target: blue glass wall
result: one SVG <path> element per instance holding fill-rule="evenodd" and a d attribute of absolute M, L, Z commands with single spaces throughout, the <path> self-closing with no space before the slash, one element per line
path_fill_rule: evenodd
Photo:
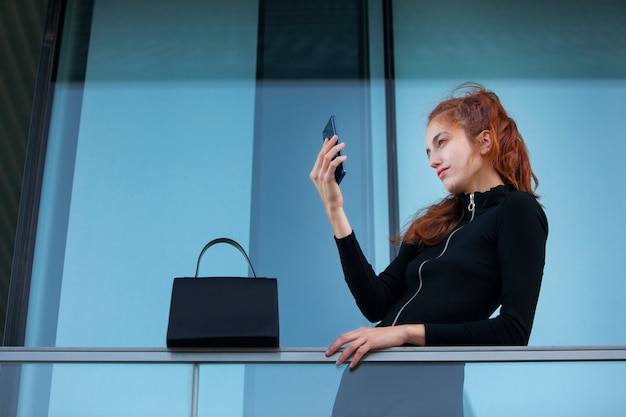
<path fill-rule="evenodd" d="M 279 278 L 281 346 L 326 346 L 338 333 L 366 324 L 343 282 L 330 228 L 308 173 L 321 143 L 321 129 L 330 114 L 337 114 L 349 158 L 343 187 L 349 217 L 375 269 L 382 270 L 388 261 L 387 167 L 380 2 L 368 2 L 369 78 L 358 82 L 337 80 L 287 80 L 257 83 L 257 68 L 259 3 L 255 0 L 158 2 L 95 1 L 84 81 L 59 78 L 53 108 L 27 326 L 27 346 L 164 347 L 172 278 L 193 275 L 198 252 L 207 241 L 224 235 L 235 239 L 252 252 L 258 275 Z M 517 8 L 477 8 L 460 2 L 453 8 L 408 1 L 394 1 L 399 207 L 399 218 L 406 222 L 416 210 L 443 196 L 443 190 L 426 161 L 423 142 L 426 115 L 457 84 L 472 79 L 496 91 L 517 122 L 528 144 L 550 226 L 545 274 L 531 345 L 625 345 L 626 312 L 620 297 L 626 290 L 619 263 L 626 253 L 620 239 L 626 230 L 620 171 L 626 131 L 620 121 L 626 109 L 626 83 L 617 45 L 626 45 L 620 23 L 626 12 L 616 1 L 592 5 L 576 2 L 563 6 L 531 2 Z M 81 368 L 49 366 L 23 373 L 23 404 L 47 410 L 62 410 L 66 381 L 79 381 Z M 215 379 L 205 378 L 205 396 L 216 395 L 215 381 L 229 381 L 236 407 L 221 415 L 241 415 L 248 401 L 244 387 L 254 379 L 250 368 L 235 365 L 219 369 Z M 247 275 L 247 264 L 232 249 L 216 247 L 205 255 L 201 275 Z M 484 382 L 497 378 L 488 366 L 474 365 L 467 367 L 466 402 L 479 415 L 488 415 L 488 402 L 478 390 Z M 609 367 L 593 368 L 597 378 L 614 381 L 621 374 Z M 160 378 L 187 378 L 186 371 L 176 367 L 158 370 Z M 72 56 L 72 40 L 64 37 L 61 65 Z M 284 144 L 265 142 L 263 138 L 276 134 Z M 520 370 L 521 380 L 536 372 L 532 367 Z M 335 369 L 327 375 L 331 387 L 337 382 Z M 154 392 L 164 389 L 156 377 Z M 581 387 L 563 393 L 575 397 Z M 506 25 L 515 16 L 516 25 Z"/>

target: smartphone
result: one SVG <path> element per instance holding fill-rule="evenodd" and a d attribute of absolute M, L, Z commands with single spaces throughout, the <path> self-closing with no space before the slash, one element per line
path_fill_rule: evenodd
<path fill-rule="evenodd" d="M 324 140 L 332 138 L 334 135 L 338 135 L 337 130 L 336 123 L 336 119 L 334 115 L 329 117 L 329 119 L 323 131 L 322 135 L 322 139 Z M 342 163 L 337 166 L 335 173 L 335 180 L 339 185 L 346 173 L 344 169 L 344 164 Z M 342 154 L 339 151 L 333 158 L 333 159 Z"/>

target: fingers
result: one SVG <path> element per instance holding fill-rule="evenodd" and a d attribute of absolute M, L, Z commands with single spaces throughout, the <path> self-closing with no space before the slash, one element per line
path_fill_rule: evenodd
<path fill-rule="evenodd" d="M 365 341 L 361 340 L 357 340 L 347 345 L 346 347 L 336 362 L 337 365 L 341 365 L 348 360 L 350 360 L 349 366 L 351 369 L 357 366 L 359 362 L 367 352 L 369 352 L 371 349 L 370 345 Z"/>
<path fill-rule="evenodd" d="M 356 330 L 345 333 L 339 336 L 329 347 L 326 352 L 326 356 L 330 356 L 339 350 L 342 346 L 347 345 L 345 347 L 336 361 L 336 365 L 340 365 L 350 359 L 350 368 L 354 368 L 365 354 L 373 348 L 367 339 L 367 338 L 369 328 L 361 328 Z"/>
<path fill-rule="evenodd" d="M 349 366 L 351 369 L 357 366 L 360 361 L 367 352 L 369 352 L 370 348 L 366 342 L 365 344 L 361 345 L 355 349 Z"/>
<path fill-rule="evenodd" d="M 320 171 L 324 180 L 334 176 L 334 172 L 337 166 L 346 159 L 345 155 L 338 156 L 339 152 L 344 149 L 346 143 L 336 143 L 338 139 L 337 136 L 333 136 L 333 138 L 325 143 L 320 154 L 321 158 Z"/>
<path fill-rule="evenodd" d="M 347 159 L 345 155 L 334 157 L 345 147 L 345 143 L 338 143 L 338 138 L 336 134 L 331 138 L 325 140 L 315 162 L 310 175 L 311 180 L 316 181 L 327 181 L 334 177 L 334 171 L 339 164 Z"/>
<path fill-rule="evenodd" d="M 338 138 L 335 134 L 332 138 L 324 140 L 316 161 L 316 165 L 320 164 L 320 168 L 324 162 L 330 160 L 326 157 L 329 154 L 333 147 L 337 145 L 338 141 Z M 337 153 L 331 154 L 330 158 L 332 160 L 332 155 L 336 154 Z"/>

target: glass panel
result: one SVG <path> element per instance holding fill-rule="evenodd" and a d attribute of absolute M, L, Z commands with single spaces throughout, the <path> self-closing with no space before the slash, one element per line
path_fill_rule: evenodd
<path fill-rule="evenodd" d="M 384 416 L 407 415 L 407 410 L 429 410 L 428 415 L 491 416 L 555 416 L 621 415 L 626 405 L 622 382 L 626 369 L 624 361 L 584 362 L 455 363 L 447 362 L 365 362 L 353 371 L 329 363 L 225 364 L 203 364 L 199 366 L 197 408 L 193 404 L 193 365 L 152 364 L 22 364 L 21 387 L 18 405 L 19 416 L 37 417 L 50 416 L 188 416 L 196 410 L 200 417 L 296 415 L 301 416 L 330 416 L 334 407 L 336 416 L 346 403 L 360 416 L 383 415 L 375 411 L 382 407 Z M 52 384 L 42 384 L 36 378 L 45 373 L 53 374 Z M 1 389 L 4 394 L 15 380 L 3 377 Z M 1 370 L 6 377 L 6 370 L 20 365 L 2 365 Z"/>
<path fill-rule="evenodd" d="M 203 365 L 199 367 L 198 404 L 198 416 L 233 417 L 238 417 L 243 416 L 244 405 L 245 377 L 247 365 L 239 364 L 218 364 L 214 365 Z"/>
<path fill-rule="evenodd" d="M 204 244 L 213 237 L 227 235 L 247 247 L 249 232 L 255 85 L 257 2 L 235 4 L 190 1 L 170 9 L 165 2 L 149 4 L 120 1 L 95 2 L 84 83 L 58 83 L 54 111 L 80 117 L 75 149 L 67 149 L 68 138 L 56 124 L 64 121 L 60 116 L 52 120 L 49 157 L 52 162 L 46 165 L 46 183 L 65 187 L 65 213 L 54 210 L 59 205 L 54 187 L 44 188 L 34 270 L 28 345 L 49 344 L 64 346 L 164 346 L 172 278 L 180 276 L 193 276 L 197 255 Z M 247 265 L 236 252 L 217 248 L 214 257 L 208 256 L 202 272 L 218 275 L 247 275 Z M 58 311 L 43 311 L 37 302 L 50 295 L 43 290 L 56 285 Z M 65 108 L 64 92 L 78 86 L 81 97 L 78 108 Z M 38 336 L 45 327 L 54 334 L 40 343 Z M 62 178 L 64 162 L 74 165 L 74 171 Z M 65 215 L 60 231 L 51 227 Z M 62 261 L 60 267 L 49 270 L 50 263 Z"/>
<path fill-rule="evenodd" d="M 593 415 L 610 416 L 621 415 L 626 406 L 626 399 L 623 394 L 623 380 L 626 373 L 626 362 L 564 362 L 562 363 L 513 363 L 467 364 L 465 375 L 465 417 L 526 416 L 568 416 L 572 417 Z"/>
<path fill-rule="evenodd" d="M 246 365 L 202 365 L 200 375 L 198 417 L 219 416 L 256 416 L 254 417 L 283 415 L 312 416 L 325 416 L 330 415 L 342 370 L 333 366 L 318 364 L 250 364 Z"/>
<path fill-rule="evenodd" d="M 257 0 L 235 2 L 191 0 L 179 2 L 103 1 L 73 0 L 68 3 L 58 75 L 56 81 L 27 324 L 27 346 L 164 346 L 173 277 L 193 276 L 199 250 L 212 238 L 230 236 L 249 250 L 258 275 L 279 278 L 281 346 L 325 346 L 340 332 L 366 324 L 344 283 L 330 228 L 308 173 L 321 144 L 321 131 L 330 113 L 336 114 L 352 155 L 343 189 L 354 210 L 351 219 L 373 263 L 388 261 L 384 126 L 380 2 L 376 2 L 368 21 L 356 20 L 349 38 L 366 45 L 367 25 L 371 26 L 372 54 L 361 51 L 357 68 L 365 72 L 354 78 L 259 80 L 259 18 L 264 16 Z M 247 265 L 236 251 L 217 246 L 204 255 L 201 276 L 247 276 Z M 335 1 L 327 1 L 326 9 L 308 8 L 307 14 L 331 10 L 329 23 L 345 17 Z M 310 51 L 294 41 L 294 56 Z M 362 3 L 348 2 L 360 14 Z M 318 25 L 302 14 L 304 23 Z M 314 61 L 318 68 L 332 68 L 324 64 Z M 372 80 L 364 75 L 371 66 Z M 280 53 L 281 37 L 274 46 Z M 329 303 L 320 310 L 320 299 Z"/>
<path fill-rule="evenodd" d="M 626 333 L 612 330 L 626 326 L 626 307 L 619 296 L 626 291 L 620 260 L 626 256 L 626 246 L 619 243 L 626 232 L 626 221 L 622 214 L 626 208 L 626 198 L 615 190 L 615 179 L 621 179 L 621 157 L 626 151 L 626 125 L 619 123 L 626 108 L 626 70 L 622 52 L 626 46 L 623 23 L 626 18 L 626 3 L 617 1 L 555 3 L 539 1 L 517 2 L 487 1 L 479 4 L 461 1 L 434 4 L 430 2 L 394 0 L 394 33 L 396 69 L 400 219 L 406 222 L 419 209 L 441 199 L 445 191 L 426 160 L 424 140 L 428 113 L 459 84 L 466 81 L 478 81 L 499 95 L 504 106 L 517 123 L 530 151 L 533 168 L 539 179 L 538 193 L 545 208 L 550 228 L 543 282 L 530 343 L 534 345 L 626 345 Z"/>
<path fill-rule="evenodd" d="M 42 417 L 129 416 L 184 416 L 191 414 L 192 384 L 192 365 L 148 364 L 61 364 L 47 365 L 27 364 L 22 366 L 21 384 L 18 408 L 18 416 L 29 417 Z"/>

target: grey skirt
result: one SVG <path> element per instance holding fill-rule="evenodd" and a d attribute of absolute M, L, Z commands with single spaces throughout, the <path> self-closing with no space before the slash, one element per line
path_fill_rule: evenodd
<path fill-rule="evenodd" d="M 417 416 L 438 417 L 436 416 L 457 417 L 463 416 L 464 363 L 383 363 L 363 362 L 353 370 L 346 368 L 341 379 L 332 412 L 332 417 L 396 417 Z"/>

